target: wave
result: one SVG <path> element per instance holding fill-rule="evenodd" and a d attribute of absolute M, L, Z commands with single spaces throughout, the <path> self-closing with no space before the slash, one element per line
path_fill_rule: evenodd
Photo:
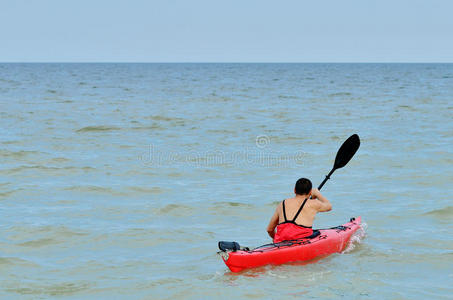
<path fill-rule="evenodd" d="M 447 206 L 447 207 L 440 209 L 433 210 L 423 214 L 423 215 L 428 216 L 430 216 L 442 218 L 448 218 L 453 217 L 453 206 Z"/>
<path fill-rule="evenodd" d="M 41 239 L 37 239 L 29 241 L 28 241 L 18 244 L 19 246 L 28 247 L 33 247 L 33 248 L 50 245 L 62 243 L 62 241 L 58 241 L 50 238 L 39 238 Z"/>
<path fill-rule="evenodd" d="M 397 108 L 398 110 L 398 108 L 401 109 L 408 111 L 416 112 L 418 110 L 414 107 L 409 105 L 398 105 Z"/>
<path fill-rule="evenodd" d="M 148 126 L 137 126 L 125 128 L 112 126 L 89 126 L 81 128 L 75 131 L 75 132 L 79 133 L 94 132 L 108 132 L 112 131 L 129 130 L 137 131 L 156 130 L 165 130 L 166 128 L 156 123 L 154 123 Z M 174 121 L 173 120 L 172 125 L 177 126 L 185 126 L 185 125 L 184 121 Z"/>
<path fill-rule="evenodd" d="M 55 157 L 50 159 L 50 162 L 58 163 L 62 163 L 69 162 L 72 160 L 64 157 Z M 82 169 L 89 168 L 93 169 L 95 168 L 89 167 L 85 167 Z"/>
<path fill-rule="evenodd" d="M 298 96 L 290 95 L 278 95 L 278 98 L 283 99 L 296 99 L 300 98 Z"/>
<path fill-rule="evenodd" d="M 21 238 L 36 237 L 43 234 L 47 235 L 51 234 L 53 238 L 64 238 L 80 236 L 85 236 L 90 233 L 79 229 L 72 229 L 65 226 L 57 226 L 47 225 L 45 226 L 32 227 L 26 226 L 13 226 L 4 230 L 7 232 L 18 233 L 17 238 Z"/>
<path fill-rule="evenodd" d="M 255 210 L 256 206 L 251 204 L 229 201 L 225 201 L 223 202 L 218 202 L 213 204 L 207 208 L 211 215 L 219 215 L 223 217 L 226 216 L 232 216 L 236 218 L 245 219 L 252 219 L 256 217 L 250 215 L 250 212 Z"/>
<path fill-rule="evenodd" d="M 329 93 L 329 97 L 344 96 L 351 96 L 352 94 L 348 92 L 339 92 L 330 94 Z"/>
<path fill-rule="evenodd" d="M 101 193 L 111 194 L 126 195 L 125 193 L 121 193 L 117 192 L 111 188 L 91 185 L 78 185 L 74 186 L 70 186 L 63 189 L 69 191 L 88 192 L 88 193 L 92 192 Z"/>
<path fill-rule="evenodd" d="M 38 265 L 30 261 L 23 259 L 15 257 L 0 257 L 0 266 L 17 266 L 19 265 L 25 267 L 38 267 Z"/>
<path fill-rule="evenodd" d="M 218 102 L 226 102 L 235 101 L 235 98 L 226 96 L 221 96 L 214 94 L 210 97 L 198 98 L 197 101 L 204 102 L 211 102 L 209 103 Z"/>
<path fill-rule="evenodd" d="M 153 123 L 152 125 L 148 126 L 139 126 L 128 128 L 130 130 L 159 130 L 163 130 L 166 128 L 159 125 L 160 124 Z"/>
<path fill-rule="evenodd" d="M 86 166 L 84 167 L 75 167 L 73 166 L 59 167 L 35 165 L 23 165 L 23 166 L 2 170 L 0 170 L 0 174 L 14 174 L 22 172 L 28 170 L 37 170 L 50 173 L 55 174 L 62 171 L 74 171 L 72 170 L 81 171 L 79 170 L 86 171 L 90 171 L 95 170 L 95 168 Z"/>
<path fill-rule="evenodd" d="M 1 191 L 0 194 L 0 199 L 5 198 L 6 198 L 16 192 L 17 191 L 22 190 L 24 189 L 15 189 L 17 190 L 13 190 Z"/>
<path fill-rule="evenodd" d="M 253 206 L 253 205 L 245 203 L 236 202 L 230 201 L 222 201 L 224 202 L 219 202 L 215 203 L 213 207 L 215 208 L 232 207 L 237 207 L 252 208 Z"/>
<path fill-rule="evenodd" d="M 184 121 L 184 119 L 179 117 L 170 117 L 159 115 L 153 115 L 145 118 L 146 119 L 151 119 L 157 121 Z"/>
<path fill-rule="evenodd" d="M 167 176 L 170 177 L 174 177 L 178 178 L 179 177 L 183 177 L 184 175 L 183 173 L 179 172 L 170 172 L 172 173 L 168 173 Z"/>
<path fill-rule="evenodd" d="M 274 207 L 280 204 L 281 201 L 282 203 L 281 199 L 280 201 L 274 201 L 267 203 L 267 206 L 271 206 Z"/>
<path fill-rule="evenodd" d="M 28 151 L 24 150 L 18 151 L 0 150 L 0 156 L 15 158 L 16 159 L 26 157 L 32 155 L 37 155 L 44 154 L 43 152 L 35 151 Z"/>
<path fill-rule="evenodd" d="M 185 205 L 179 204 L 169 204 L 165 206 L 156 210 L 155 213 L 158 215 L 163 215 L 182 216 L 187 216 L 192 214 L 195 209 L 193 207 Z"/>
<path fill-rule="evenodd" d="M 75 131 L 79 133 L 88 132 L 95 132 L 112 131 L 116 131 L 121 129 L 118 127 L 112 126 L 108 126 L 101 125 L 97 126 L 86 126 Z"/>
<path fill-rule="evenodd" d="M 162 189 L 158 187 L 145 187 L 133 186 L 128 188 L 130 189 L 130 190 L 141 193 L 154 194 L 158 194 L 163 193 L 163 189 Z"/>
<path fill-rule="evenodd" d="M 209 129 L 206 131 L 210 133 L 214 133 L 231 134 L 235 134 L 238 132 L 233 130 L 227 129 Z"/>
<path fill-rule="evenodd" d="M 29 283 L 19 283 L 19 287 L 10 287 L 6 288 L 6 291 L 19 294 L 26 295 L 43 295 L 56 296 L 71 295 L 91 288 L 91 284 L 84 282 L 76 283 L 78 282 L 66 282 L 47 285 L 40 285 L 33 283 L 27 282 Z"/>

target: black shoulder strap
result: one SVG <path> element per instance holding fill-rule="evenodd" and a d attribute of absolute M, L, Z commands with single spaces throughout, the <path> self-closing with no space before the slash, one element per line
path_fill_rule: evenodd
<path fill-rule="evenodd" d="M 283 210 L 283 214 L 285 222 L 287 221 L 286 213 L 285 208 L 285 200 L 283 200 L 282 205 Z"/>
<path fill-rule="evenodd" d="M 295 222 L 298 216 L 302 210 L 305 205 L 307 200 L 308 200 L 308 196 L 303 202 L 296 214 L 293 219 L 293 222 Z"/>

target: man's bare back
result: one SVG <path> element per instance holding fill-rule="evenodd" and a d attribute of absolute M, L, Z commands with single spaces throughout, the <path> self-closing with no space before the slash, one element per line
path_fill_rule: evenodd
<path fill-rule="evenodd" d="M 295 187 L 295 197 L 286 199 L 285 200 L 283 205 L 283 202 L 279 203 L 271 219 L 267 228 L 268 233 L 273 239 L 275 235 L 275 228 L 280 224 L 290 222 L 302 227 L 310 228 L 312 226 L 315 216 L 319 212 L 324 212 L 332 210 L 332 206 L 328 199 L 323 196 L 318 189 L 310 189 L 309 193 L 298 194 Z M 302 209 L 296 219 L 294 218 L 302 206 Z M 286 218 L 285 219 L 284 210 L 286 214 Z M 303 204 L 306 199 L 305 205 Z M 310 188 L 311 188 L 311 181 L 310 183 Z"/>

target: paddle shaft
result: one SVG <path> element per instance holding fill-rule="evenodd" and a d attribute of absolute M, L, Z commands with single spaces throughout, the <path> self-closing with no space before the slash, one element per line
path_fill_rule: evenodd
<path fill-rule="evenodd" d="M 321 183 L 318 187 L 318 191 L 319 189 L 320 191 L 323 186 L 327 181 L 328 179 L 329 181 L 330 177 L 336 169 L 334 168 L 333 168 Z"/>

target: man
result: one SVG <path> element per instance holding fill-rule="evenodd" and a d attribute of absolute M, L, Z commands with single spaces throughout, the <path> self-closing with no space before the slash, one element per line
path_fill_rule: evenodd
<path fill-rule="evenodd" d="M 287 240 L 291 240 L 309 236 L 313 233 L 312 226 L 315 216 L 319 212 L 326 212 L 332 209 L 331 203 L 322 195 L 318 189 L 312 189 L 312 184 L 310 180 L 305 178 L 300 178 L 296 183 L 294 191 L 295 193 L 295 197 L 283 200 L 277 207 L 275 212 L 271 219 L 267 229 L 268 233 L 275 243 Z M 275 233 L 275 228 L 277 229 Z"/>

